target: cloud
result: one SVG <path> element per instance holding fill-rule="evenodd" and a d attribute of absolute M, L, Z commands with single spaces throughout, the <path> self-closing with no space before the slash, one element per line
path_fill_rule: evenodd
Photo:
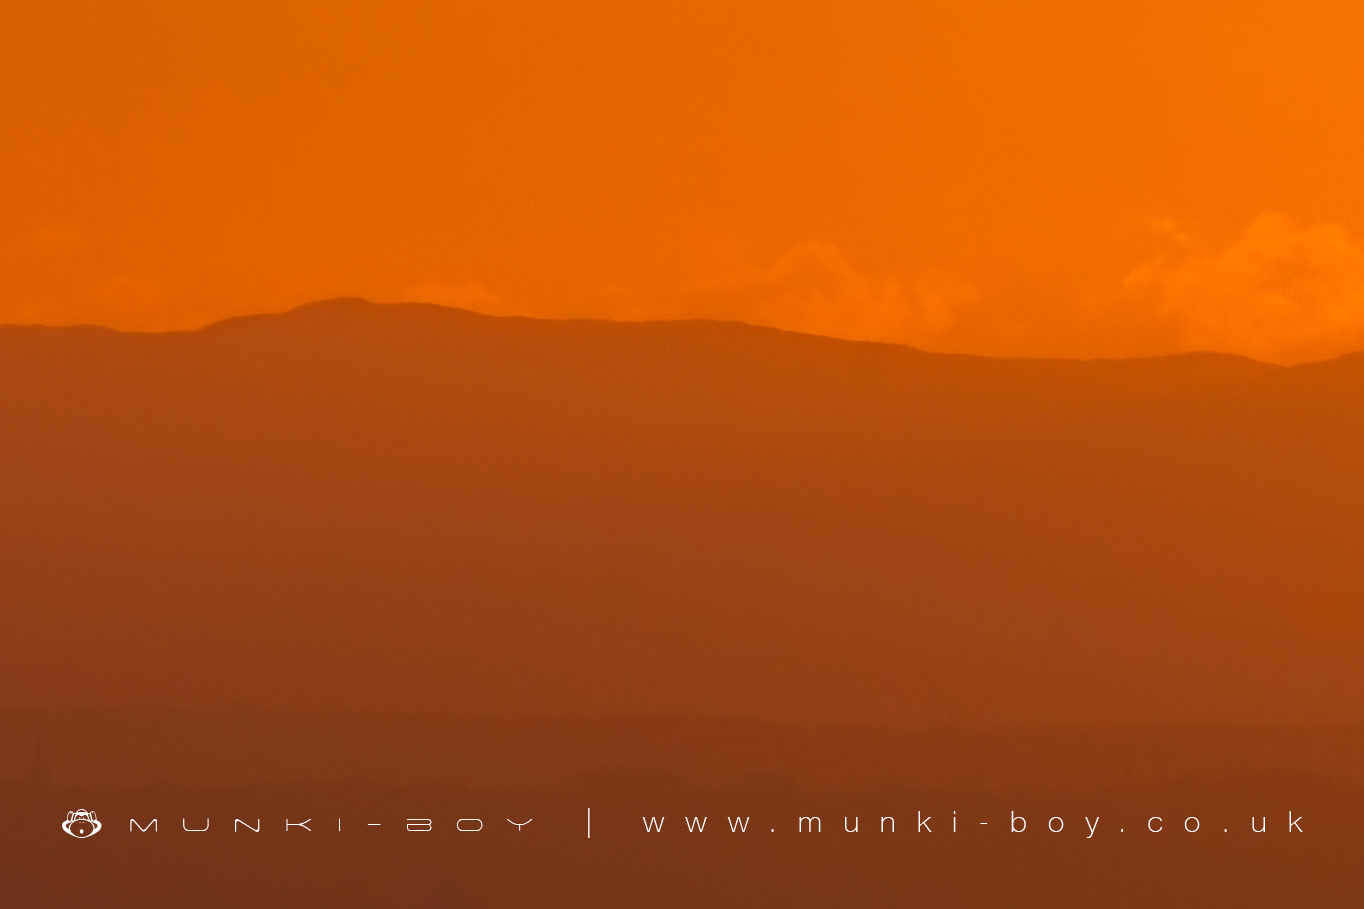
<path fill-rule="evenodd" d="M 425 302 L 495 314 L 499 313 L 501 300 L 481 282 L 472 281 L 458 285 L 433 282 L 412 285 L 403 289 L 400 296 L 403 301 Z"/>
<path fill-rule="evenodd" d="M 1286 363 L 1323 359 L 1364 349 L 1364 247 L 1338 225 L 1304 225 L 1285 215 L 1269 214 L 1255 219 L 1238 239 L 1221 249 L 1207 250 L 1170 226 L 1167 232 L 1178 248 L 1141 265 L 1126 276 L 1125 288 L 1129 298 L 1153 320 L 1168 320 L 1182 348 L 1237 353 L 1260 359 Z"/>
<path fill-rule="evenodd" d="M 954 323 L 960 308 L 975 303 L 977 296 L 974 286 L 951 274 L 926 275 L 907 285 L 895 279 L 875 280 L 857 272 L 832 245 L 810 242 L 787 252 L 769 269 L 752 270 L 727 280 L 697 283 L 683 289 L 668 305 L 668 315 L 679 318 L 704 318 L 734 320 L 810 333 L 854 339 L 919 344 L 928 343 Z"/>
<path fill-rule="evenodd" d="M 1219 247 L 1200 242 L 1195 231 L 1167 219 L 1151 225 L 1167 242 L 1167 250 L 1081 299 L 1008 291 L 983 300 L 976 285 L 953 273 L 924 273 L 911 277 L 874 277 L 857 269 L 832 244 L 809 242 L 789 250 L 770 266 L 692 283 L 665 294 L 602 285 L 585 292 L 528 301 L 496 295 L 481 283 L 416 285 L 405 289 L 402 297 L 498 314 L 625 319 L 699 318 L 738 321 L 833 337 L 900 343 L 927 349 L 1015 356 L 1133 356 L 1203 350 L 1240 354 L 1272 362 L 1291 363 L 1318 360 L 1364 350 L 1364 243 L 1336 224 L 1307 225 L 1285 215 L 1267 214 L 1252 221 L 1241 236 Z"/>
<path fill-rule="evenodd" d="M 479 282 L 461 284 L 425 283 L 405 287 L 398 299 L 434 303 L 498 315 L 525 315 L 554 318 L 595 318 L 632 321 L 664 319 L 710 319 L 741 322 L 834 337 L 921 345 L 930 343 L 955 323 L 961 309 L 977 302 L 976 288 L 955 275 L 944 273 L 925 274 L 907 285 L 896 279 L 873 280 L 854 269 L 834 246 L 811 241 L 786 252 L 769 268 L 751 268 L 723 279 L 692 282 L 670 293 L 643 292 L 621 285 L 599 284 L 586 291 L 528 300 L 498 295 Z"/>

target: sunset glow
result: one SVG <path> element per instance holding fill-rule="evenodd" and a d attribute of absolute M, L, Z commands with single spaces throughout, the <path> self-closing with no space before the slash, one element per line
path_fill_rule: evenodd
<path fill-rule="evenodd" d="M 1318 0 L 1294 4 L 1003 2 L 733 4 L 332 2 L 148 3 L 18 3 L 3 11 L 6 200 L 0 226 L 0 322 L 95 323 L 144 331 L 197 326 L 233 314 L 278 310 L 333 296 L 436 302 L 495 313 L 620 318 L 730 318 L 825 334 L 901 342 L 936 350 L 1008 355 L 1121 356 L 1210 348 L 1289 363 L 1364 349 L 1364 59 L 1356 50 L 1364 9 Z"/>

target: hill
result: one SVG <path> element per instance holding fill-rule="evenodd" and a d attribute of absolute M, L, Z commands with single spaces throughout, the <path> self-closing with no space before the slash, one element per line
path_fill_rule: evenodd
<path fill-rule="evenodd" d="M 1364 359 L 1287 368 L 1216 355 L 1091 362 L 964 358 L 716 322 L 620 323 L 497 318 L 433 306 L 331 301 L 284 314 L 230 320 L 198 331 L 147 335 L 95 329 L 0 328 L 0 568 L 9 629 L 0 642 L 0 708 L 49 709 L 151 705 L 175 708 L 419 709 L 502 716 L 700 716 L 907 726 L 1149 723 L 1337 723 L 1364 719 L 1356 662 L 1364 644 L 1360 515 L 1364 513 Z"/>

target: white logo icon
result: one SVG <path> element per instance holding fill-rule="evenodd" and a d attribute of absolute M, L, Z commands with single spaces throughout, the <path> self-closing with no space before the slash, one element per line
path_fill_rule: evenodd
<path fill-rule="evenodd" d="M 77 838 L 88 838 L 99 832 L 102 827 L 101 822 L 97 820 L 95 813 L 85 809 L 81 809 L 74 811 L 68 812 L 67 818 L 62 825 L 62 829 L 68 834 Z"/>

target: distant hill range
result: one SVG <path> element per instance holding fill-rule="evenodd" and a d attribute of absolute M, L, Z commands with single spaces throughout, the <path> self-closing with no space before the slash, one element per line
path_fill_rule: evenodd
<path fill-rule="evenodd" d="M 447 308 L 338 300 L 182 333 L 130 334 L 92 328 L 0 328 L 0 350 L 0 709 L 117 707 L 442 710 L 482 716 L 683 716 L 906 726 L 1149 723 L 1352 723 L 1364 718 L 1364 357 L 1289 368 L 1211 354 L 1094 363 L 948 356 L 717 322 L 622 323 L 495 318 Z"/>

